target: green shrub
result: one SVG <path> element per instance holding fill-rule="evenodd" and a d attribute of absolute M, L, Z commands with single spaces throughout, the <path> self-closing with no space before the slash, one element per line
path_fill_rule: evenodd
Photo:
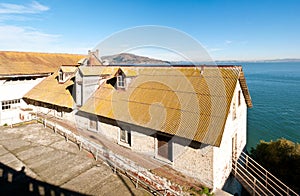
<path fill-rule="evenodd" d="M 265 168 L 298 193 L 300 190 L 298 184 L 300 180 L 300 145 L 291 141 L 284 139 L 279 139 L 276 141 L 272 141 L 268 142 L 262 141 L 257 145 L 255 149 L 253 147 L 251 150 L 251 156 L 259 163 Z"/>

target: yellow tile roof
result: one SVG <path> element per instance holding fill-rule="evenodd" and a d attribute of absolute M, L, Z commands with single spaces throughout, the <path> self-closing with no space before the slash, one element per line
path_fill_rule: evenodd
<path fill-rule="evenodd" d="M 38 84 L 31 90 L 26 94 L 25 93 L 24 98 L 41 102 L 47 103 L 58 106 L 69 108 L 73 108 L 74 102 L 72 96 L 70 92 L 67 88 L 72 85 L 73 85 L 73 81 L 69 80 L 62 84 L 58 83 L 58 79 L 57 81 L 58 74 L 56 73 L 46 78 Z"/>
<path fill-rule="evenodd" d="M 132 67 L 121 67 L 120 69 L 122 70 L 125 75 L 125 76 L 130 77 L 137 76 L 137 70 L 135 69 L 130 68 Z"/>
<path fill-rule="evenodd" d="M 71 73 L 73 73 L 78 69 L 77 66 L 66 65 L 62 65 L 60 68 L 62 71 L 66 73 L 66 72 Z"/>
<path fill-rule="evenodd" d="M 137 75 L 129 85 L 128 90 L 117 90 L 109 84 L 102 85 L 86 103 L 80 110 L 101 116 L 152 129 L 162 132 L 186 138 L 200 142 L 216 146 L 220 145 L 231 102 L 237 82 L 243 77 L 241 67 L 232 67 L 203 67 L 203 74 L 200 73 L 202 69 L 190 67 L 174 67 L 170 68 L 146 67 L 132 68 Z M 251 99 L 247 89 L 243 89 L 243 94 L 248 93 L 247 105 L 252 106 Z"/>
<path fill-rule="evenodd" d="M 77 64 L 78 60 L 79 60 L 85 56 L 83 55 L 66 54 L 44 53 L 24 52 L 20 52 L 0 51 L 0 75 L 19 75 L 17 74 L 24 75 L 47 73 L 53 73 L 58 70 L 61 65 Z"/>
<path fill-rule="evenodd" d="M 98 66 L 80 66 L 79 69 L 81 73 L 85 76 L 107 75 L 112 75 L 120 68 L 116 67 L 112 67 Z"/>

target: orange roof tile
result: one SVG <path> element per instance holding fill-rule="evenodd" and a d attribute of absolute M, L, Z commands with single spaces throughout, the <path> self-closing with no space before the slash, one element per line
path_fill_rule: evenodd
<path fill-rule="evenodd" d="M 78 60 L 79 60 L 85 56 L 83 55 L 66 54 L 44 53 L 24 52 L 20 52 L 0 51 L 0 75 L 27 75 L 34 74 L 49 73 L 53 73 L 58 70 L 61 65 L 72 64 L 77 64 Z"/>
<path fill-rule="evenodd" d="M 68 73 L 75 73 L 78 68 L 77 67 L 77 66 L 66 65 L 62 65 L 60 68 L 63 72 Z"/>
<path fill-rule="evenodd" d="M 117 90 L 109 84 L 102 85 L 86 103 L 81 108 L 82 111 L 117 120 L 141 126 L 162 132 L 186 138 L 200 142 L 216 146 L 220 145 L 226 121 L 237 82 L 241 79 L 244 80 L 241 67 L 235 67 L 205 67 L 202 74 L 198 68 L 188 67 L 174 67 L 170 68 L 156 67 L 130 67 L 138 75 L 131 82 L 126 90 Z M 244 95 L 249 95 L 246 99 L 248 107 L 252 106 L 251 99 L 248 90 L 243 90 Z"/>
<path fill-rule="evenodd" d="M 57 82 L 59 81 L 57 79 L 58 75 L 57 73 L 46 78 L 38 84 L 26 94 L 25 93 L 24 98 L 42 102 L 47 103 L 58 106 L 63 107 L 69 108 L 73 108 L 74 104 L 74 101 L 72 96 L 70 92 L 67 88 L 72 85 L 73 85 L 73 81 L 69 80 L 62 84 Z"/>

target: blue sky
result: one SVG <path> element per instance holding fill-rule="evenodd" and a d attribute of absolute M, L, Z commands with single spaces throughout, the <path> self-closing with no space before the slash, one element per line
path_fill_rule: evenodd
<path fill-rule="evenodd" d="M 265 0 L 241 0 L 237 1 L 227 0 L 167 1 L 146 0 L 142 1 L 109 1 L 71 0 L 39 0 L 35 1 L 27 0 L 2 0 L 0 4 L 0 50 L 35 51 L 45 52 L 76 53 L 86 54 L 88 50 L 94 48 L 98 43 L 116 32 L 133 27 L 144 25 L 154 25 L 165 26 L 177 29 L 186 33 L 198 40 L 215 60 L 229 60 L 233 59 L 240 60 L 268 59 L 281 58 L 300 58 L 300 1 L 296 0 L 269 1 Z"/>

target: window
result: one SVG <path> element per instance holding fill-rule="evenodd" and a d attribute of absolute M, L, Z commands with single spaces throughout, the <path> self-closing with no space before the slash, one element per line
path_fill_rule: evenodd
<path fill-rule="evenodd" d="M 232 119 L 235 120 L 237 116 L 236 115 L 236 104 L 234 100 L 233 104 L 233 108 Z"/>
<path fill-rule="evenodd" d="M 125 88 L 125 79 L 123 75 L 118 75 L 117 78 L 117 87 L 120 88 Z"/>
<path fill-rule="evenodd" d="M 62 82 L 63 80 L 63 72 L 61 71 L 59 71 L 59 81 Z"/>
<path fill-rule="evenodd" d="M 164 135 L 157 135 L 157 154 L 158 156 L 168 160 L 171 161 L 173 161 L 172 143 L 171 139 L 172 138 Z"/>
<path fill-rule="evenodd" d="M 130 131 L 122 129 L 120 129 L 120 142 L 122 142 L 129 145 L 130 147 L 131 143 L 131 136 Z"/>
<path fill-rule="evenodd" d="M 12 100 L 2 101 L 1 107 L 3 111 L 4 110 L 13 109 L 17 107 L 20 102 L 20 99 L 14 99 L 16 100 Z"/>
<path fill-rule="evenodd" d="M 91 119 L 90 118 L 89 129 L 96 130 L 97 130 L 97 123 L 96 119 Z"/>
<path fill-rule="evenodd" d="M 241 104 L 241 91 L 239 89 L 238 94 L 238 106 L 242 105 Z"/>

